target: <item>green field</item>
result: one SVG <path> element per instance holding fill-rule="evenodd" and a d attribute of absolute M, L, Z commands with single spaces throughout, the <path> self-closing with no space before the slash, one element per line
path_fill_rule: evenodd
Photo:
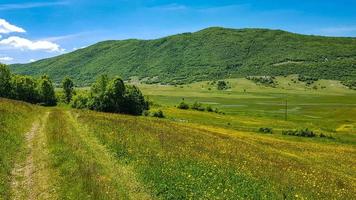
<path fill-rule="evenodd" d="M 41 107 L 10 100 L 0 99 L 0 153 L 1 157 L 0 174 L 0 199 L 196 199 L 356 199 L 356 92 L 345 87 L 337 81 L 320 80 L 307 87 L 303 82 L 293 82 L 294 76 L 277 77 L 278 84 L 275 88 L 259 85 L 245 79 L 228 79 L 231 88 L 221 91 L 207 82 L 201 82 L 180 86 L 149 85 L 139 84 L 144 94 L 154 103 L 151 110 L 162 110 L 166 117 L 162 119 L 141 116 L 137 117 L 132 116 L 71 109 L 65 106 L 51 107 Z M 183 97 L 188 104 L 198 101 L 204 105 L 219 109 L 222 113 L 179 109 L 174 106 L 181 102 Z M 306 128 L 328 137 L 299 137 L 283 135 L 281 131 Z M 264 134 L 259 132 L 259 128 L 272 128 L 274 134 Z M 287 100 L 287 120 L 285 114 Z"/>

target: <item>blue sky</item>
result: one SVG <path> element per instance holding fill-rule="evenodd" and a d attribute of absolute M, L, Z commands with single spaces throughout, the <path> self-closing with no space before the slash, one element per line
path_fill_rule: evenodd
<path fill-rule="evenodd" d="M 133 38 L 146 39 L 152 39 L 183 32 L 191 32 L 212 26 L 218 26 L 234 28 L 263 28 L 280 29 L 298 33 L 331 36 L 343 36 L 356 37 L 356 0 L 273 0 L 193 0 L 178 0 L 174 1 L 162 0 L 40 0 L 33 1 L 13 0 L 0 0 L 0 62 L 7 63 L 24 63 L 69 52 L 95 43 L 104 40 Z"/>

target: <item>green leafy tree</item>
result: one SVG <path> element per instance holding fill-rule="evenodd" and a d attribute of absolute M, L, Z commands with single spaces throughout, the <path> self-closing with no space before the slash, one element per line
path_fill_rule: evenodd
<path fill-rule="evenodd" d="M 52 106 L 56 105 L 57 101 L 56 100 L 55 93 L 52 81 L 51 81 L 47 75 L 43 75 L 40 79 L 39 81 L 38 88 L 39 95 L 42 103 L 47 106 Z"/>
<path fill-rule="evenodd" d="M 104 111 L 105 110 L 104 99 L 106 90 L 109 80 L 107 75 L 102 75 L 92 84 L 91 89 L 91 91 L 89 99 L 88 104 L 89 109 L 94 110 L 100 111 Z"/>
<path fill-rule="evenodd" d="M 11 86 L 11 75 L 10 71 L 7 67 L 6 65 L 0 63 L 0 97 L 8 97 L 10 96 Z"/>
<path fill-rule="evenodd" d="M 62 86 L 64 94 L 64 102 L 68 104 L 71 100 L 74 92 L 74 84 L 72 80 L 68 77 L 65 77 L 62 82 Z"/>
<path fill-rule="evenodd" d="M 149 104 L 145 99 L 141 91 L 135 86 L 126 86 L 126 91 L 124 97 L 124 99 L 123 112 L 128 114 L 137 115 L 141 115 L 143 112 L 144 111 L 149 109 Z"/>
<path fill-rule="evenodd" d="M 40 99 L 39 96 L 37 89 L 37 81 L 31 77 L 27 76 L 14 75 L 13 77 L 12 75 L 11 83 L 12 87 L 11 96 L 13 99 L 20 100 L 32 103 L 38 103 Z"/>
<path fill-rule="evenodd" d="M 102 111 L 111 112 L 123 112 L 124 100 L 125 88 L 126 90 L 125 85 L 122 79 L 117 77 L 117 78 L 114 79 L 110 81 L 106 89 L 104 97 L 104 110 Z"/>

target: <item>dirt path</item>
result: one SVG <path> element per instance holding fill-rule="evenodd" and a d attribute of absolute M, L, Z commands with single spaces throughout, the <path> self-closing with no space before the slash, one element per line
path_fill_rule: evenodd
<path fill-rule="evenodd" d="M 17 199 L 22 200 L 27 199 L 27 200 L 50 199 L 56 199 L 54 195 L 55 191 L 53 184 L 50 183 L 50 171 L 48 167 L 48 161 L 49 155 L 47 147 L 46 136 L 44 132 L 44 128 L 48 118 L 49 112 L 46 112 L 40 120 L 34 122 L 30 131 L 26 133 L 25 137 L 26 139 L 26 152 L 24 161 L 16 164 L 12 172 L 13 177 L 11 186 L 12 188 L 12 199 L 17 200 Z"/>

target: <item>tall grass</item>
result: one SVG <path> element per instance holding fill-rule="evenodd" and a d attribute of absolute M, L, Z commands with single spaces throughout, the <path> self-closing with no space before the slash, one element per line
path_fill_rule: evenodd
<path fill-rule="evenodd" d="M 16 160 L 24 159 L 25 143 L 25 133 L 30 130 L 34 121 L 39 114 L 41 114 L 41 108 L 28 104 L 20 102 L 8 100 L 0 98 L 0 199 L 9 199 L 11 194 L 10 190 L 11 176 L 11 172 L 13 167 Z"/>
<path fill-rule="evenodd" d="M 335 144 L 325 144 L 308 140 L 302 142 L 296 141 L 283 140 L 263 135 L 244 133 L 218 128 L 212 130 L 208 127 L 178 124 L 160 120 L 78 111 L 80 122 L 88 126 L 91 134 L 95 135 L 116 157 L 119 161 L 134 168 L 143 182 L 148 185 L 155 196 L 164 199 L 173 199 L 196 198 L 211 199 L 219 198 L 226 199 L 255 199 L 294 198 L 298 197 L 311 199 L 324 198 L 351 199 L 355 191 L 355 185 L 352 181 L 353 160 L 355 151 L 352 146 L 339 146 Z"/>

